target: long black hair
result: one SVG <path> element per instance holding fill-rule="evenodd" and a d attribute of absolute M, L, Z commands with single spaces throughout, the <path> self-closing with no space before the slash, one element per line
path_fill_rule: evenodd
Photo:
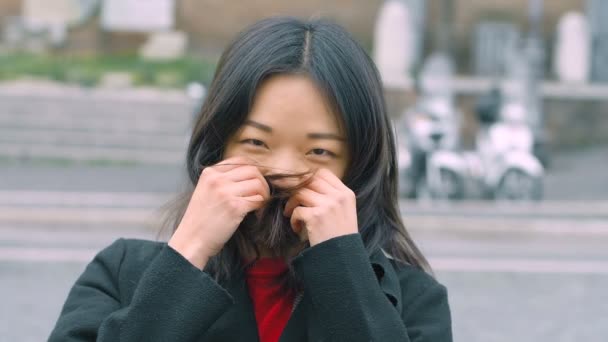
<path fill-rule="evenodd" d="M 250 111 L 256 91 L 263 81 L 276 74 L 302 74 L 308 76 L 323 92 L 343 126 L 351 158 L 342 181 L 356 194 L 359 232 L 369 254 L 382 250 L 397 260 L 431 272 L 427 261 L 410 237 L 402 221 L 398 206 L 396 148 L 391 122 L 387 112 L 379 74 L 372 60 L 357 42 L 341 26 L 322 20 L 307 21 L 288 17 L 275 17 L 260 21 L 239 34 L 223 53 L 206 99 L 196 120 L 187 153 L 187 170 L 191 188 L 179 197 L 172 211 L 171 228 L 176 229 L 185 211 L 194 187 L 203 168 L 220 162 L 228 139 L 241 127 Z M 219 254 L 211 259 L 206 269 L 219 279 L 229 275 L 240 265 L 238 243 L 232 238 Z"/>

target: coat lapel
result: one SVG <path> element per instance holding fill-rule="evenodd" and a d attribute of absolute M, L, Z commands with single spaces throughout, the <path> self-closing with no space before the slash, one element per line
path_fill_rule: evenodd
<path fill-rule="evenodd" d="M 402 312 L 402 295 L 400 282 L 397 274 L 391 262 L 383 250 L 379 250 L 371 255 L 370 259 L 382 290 L 390 301 L 393 303 L 398 312 Z"/>
<path fill-rule="evenodd" d="M 225 313 L 218 320 L 208 332 L 202 336 L 201 341 L 217 340 L 226 341 L 259 341 L 257 324 L 252 303 L 248 292 L 247 285 L 243 274 L 235 274 L 230 281 L 221 285 L 232 295 L 235 304 Z M 280 342 L 307 341 L 324 336 L 318 324 L 314 324 L 314 319 L 308 319 L 315 316 L 310 297 L 304 292 L 302 298 L 296 306 L 280 338 Z M 391 262 L 381 250 L 370 256 L 370 261 L 382 290 L 400 313 L 402 309 L 401 290 L 398 277 Z"/>
<path fill-rule="evenodd" d="M 302 293 L 302 297 L 296 305 L 286 326 L 281 336 L 280 341 L 283 342 L 304 341 L 308 341 L 308 322 L 306 318 L 310 314 L 310 310 L 308 309 L 310 301 L 307 295 Z"/>
<path fill-rule="evenodd" d="M 315 313 L 312 306 L 310 298 L 305 292 L 302 298 L 296 307 L 279 341 L 284 342 L 319 340 L 323 340 L 324 331 L 320 331 L 320 325 L 314 323 Z M 401 312 L 402 306 L 402 302 L 401 289 L 399 279 L 393 266 L 388 258 L 382 251 L 378 251 L 370 256 L 370 261 L 382 290 L 398 311 Z M 311 316 L 314 319 L 306 319 Z"/>
<path fill-rule="evenodd" d="M 249 342 L 254 341 L 259 341 L 257 324 L 252 303 L 247 288 L 247 283 L 242 274 L 235 274 L 230 281 L 221 285 L 233 296 L 234 303 L 227 312 L 225 312 L 205 335 L 201 339 L 201 341 L 245 341 Z"/>

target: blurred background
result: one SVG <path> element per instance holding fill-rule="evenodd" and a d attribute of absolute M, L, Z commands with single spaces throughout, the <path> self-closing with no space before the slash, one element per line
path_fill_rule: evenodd
<path fill-rule="evenodd" d="M 272 15 L 325 18 L 346 26 L 375 60 L 383 80 L 399 148 L 400 206 L 407 226 L 431 262 L 438 279 L 449 288 L 455 341 L 605 341 L 608 331 L 608 57 L 608 1 L 600 0 L 310 0 L 306 1 L 128 0 L 0 0 L 0 282 L 3 304 L 0 309 L 0 341 L 45 341 L 71 286 L 95 253 L 119 237 L 158 239 L 161 208 L 186 182 L 184 158 L 193 118 L 204 98 L 219 56 L 231 38 L 249 24 Z"/>

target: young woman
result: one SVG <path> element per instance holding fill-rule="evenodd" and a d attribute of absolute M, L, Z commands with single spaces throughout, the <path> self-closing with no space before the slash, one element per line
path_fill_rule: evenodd
<path fill-rule="evenodd" d="M 73 286 L 49 341 L 451 341 L 451 322 L 446 289 L 431 276 L 427 262 L 406 231 L 398 210 L 395 144 L 378 74 L 366 52 L 340 27 L 321 21 L 303 21 L 291 18 L 273 18 L 259 22 L 241 34 L 225 51 L 194 129 L 187 153 L 187 170 L 193 187 L 174 208 L 174 231 L 168 243 L 120 239 L 99 253 Z"/>

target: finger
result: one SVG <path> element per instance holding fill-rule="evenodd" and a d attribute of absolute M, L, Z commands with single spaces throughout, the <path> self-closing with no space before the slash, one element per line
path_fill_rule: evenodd
<path fill-rule="evenodd" d="M 290 197 L 292 198 L 289 198 L 285 205 L 283 212 L 284 217 L 288 217 L 292 216 L 292 213 L 295 208 L 302 205 L 295 197 Z"/>
<path fill-rule="evenodd" d="M 346 187 L 340 179 L 332 172 L 327 169 L 323 168 L 320 168 L 316 173 L 315 175 L 319 178 L 324 180 L 325 181 L 334 188 L 338 190 L 343 190 L 345 186 Z"/>
<path fill-rule="evenodd" d="M 337 190 L 324 179 L 319 177 L 314 177 L 314 179 L 305 187 L 312 190 L 318 193 L 326 195 L 331 195 L 337 192 Z"/>
<path fill-rule="evenodd" d="M 251 180 L 257 180 L 263 185 L 264 189 L 262 193 L 266 197 L 268 197 L 270 193 L 270 188 L 268 183 L 260 171 L 256 166 L 242 166 L 226 173 L 223 175 L 231 181 L 239 183 L 240 182 Z"/>
<path fill-rule="evenodd" d="M 233 169 L 224 173 L 224 176 L 228 179 L 234 182 L 237 182 L 252 179 L 256 179 L 265 180 L 262 174 L 256 166 L 250 165 L 242 165 L 236 167 Z"/>
<path fill-rule="evenodd" d="M 284 209 L 284 216 L 288 217 L 292 215 L 293 210 L 297 207 L 301 206 L 308 207 L 312 207 L 321 206 L 325 199 L 325 195 L 316 192 L 306 188 L 304 188 L 297 191 L 287 202 Z"/>
<path fill-rule="evenodd" d="M 309 239 L 308 235 L 308 231 L 304 226 L 303 230 L 302 228 L 298 234 L 297 232 L 297 234 L 299 238 L 300 242 L 308 241 Z"/>
<path fill-rule="evenodd" d="M 262 208 L 265 204 L 265 199 L 260 195 L 252 195 L 254 196 L 245 197 L 241 199 L 241 202 L 243 206 L 243 213 L 246 214 L 252 211 Z"/>
<path fill-rule="evenodd" d="M 265 181 L 255 178 L 239 182 L 233 183 L 230 186 L 230 192 L 236 196 L 243 197 L 247 197 L 257 195 L 261 196 L 266 200 L 270 198 L 270 195 L 267 183 Z"/>
<path fill-rule="evenodd" d="M 301 207 L 297 207 L 294 211 L 290 219 L 290 223 L 293 231 L 302 238 L 303 231 L 306 231 L 306 221 L 309 216 L 311 208 Z M 306 236 L 307 238 L 307 233 Z"/>
<path fill-rule="evenodd" d="M 256 165 L 258 162 L 251 158 L 243 156 L 235 156 L 237 157 L 232 157 L 222 161 L 214 165 L 209 166 L 221 172 L 227 172 L 241 166 L 252 165 Z"/>

